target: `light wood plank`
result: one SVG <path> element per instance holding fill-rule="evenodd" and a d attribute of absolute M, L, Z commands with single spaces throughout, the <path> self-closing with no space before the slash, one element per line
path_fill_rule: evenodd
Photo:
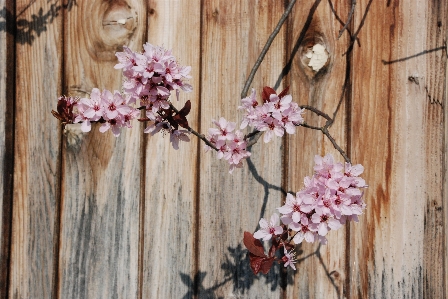
<path fill-rule="evenodd" d="M 14 142 L 14 122 L 15 72 L 15 44 L 12 30 L 15 16 L 15 9 L 13 1 L 0 0 L 0 168 L 2 171 L 0 175 L 0 286 L 0 298 L 7 298 L 8 294 L 9 272 L 10 249 L 11 233 L 13 180 Z"/>
<path fill-rule="evenodd" d="M 155 136 L 146 135 L 146 154 L 145 197 L 143 271 L 143 289 L 142 298 L 191 298 L 193 290 L 193 279 L 195 272 L 195 260 L 197 221 L 196 223 L 197 193 L 197 161 L 198 139 L 191 134 L 189 143 L 181 142 L 177 151 L 173 149 L 169 141 L 169 135 L 156 134 Z M 192 104 L 191 113 L 187 116 L 189 124 L 192 128 L 198 129 L 200 78 L 200 9 L 201 1 L 185 0 L 181 1 L 171 0 L 160 0 L 150 2 L 149 11 L 148 42 L 170 49 L 181 65 L 188 65 L 192 67 L 190 83 L 193 87 L 193 93 L 180 92 L 180 102 L 176 102 L 174 92 L 171 100 L 175 107 L 182 108 L 186 101 L 190 100 Z"/>
<path fill-rule="evenodd" d="M 349 9 L 348 1 L 333 1 L 333 3 L 318 0 L 299 3 L 293 11 L 293 21 L 290 25 L 289 48 L 287 55 L 287 62 L 291 64 L 291 70 L 289 74 L 291 85 L 291 92 L 300 104 L 311 105 L 333 117 L 337 110 L 334 124 L 330 127 L 329 131 L 343 150 L 347 151 L 346 134 L 346 116 L 345 108 L 350 95 L 343 88 L 345 84 L 350 85 L 350 66 L 346 67 L 351 57 L 344 55 L 348 46 L 348 35 L 346 31 L 338 41 L 337 37 L 342 26 L 336 17 L 346 20 Z M 343 298 L 345 292 L 344 285 L 347 276 L 346 259 L 346 229 L 343 227 L 337 231 L 331 231 L 327 234 L 328 244 L 326 245 L 304 243 L 298 246 L 297 257 L 300 261 L 297 265 L 297 270 L 294 277 L 294 286 L 288 287 L 287 298 Z M 323 156 L 331 153 L 337 161 L 344 162 L 343 158 L 334 148 L 330 141 L 319 131 L 299 127 L 297 134 L 288 138 L 286 146 L 287 182 L 287 189 L 296 192 L 303 188 L 303 178 L 313 175 L 314 159 L 315 154 Z M 316 44 L 324 45 L 329 55 L 328 64 L 316 73 L 308 64 L 310 60 L 304 55 Z M 321 126 L 325 125 L 325 119 L 308 110 L 304 116 L 306 123 L 315 126 Z"/>
<path fill-rule="evenodd" d="M 122 130 L 122 134 L 116 139 L 110 131 L 102 134 L 98 131 L 100 125 L 94 125 L 91 133 L 83 134 L 74 125 L 68 126 L 63 143 L 63 197 L 61 217 L 61 232 L 59 262 L 59 298 L 137 298 L 138 290 L 139 222 L 140 176 L 141 172 L 140 157 L 141 129 L 137 123 L 132 130 Z M 146 27 L 145 17 L 146 13 L 144 1 L 123 1 L 107 2 L 99 1 L 80 1 L 65 17 L 65 83 L 70 95 L 85 96 L 94 87 L 120 90 L 121 86 L 121 72 L 112 68 L 116 64 L 115 51 L 122 51 L 123 43 L 133 48 L 140 47 Z M 121 19 L 126 19 L 125 25 L 115 22 Z"/>
<path fill-rule="evenodd" d="M 198 298 L 280 298 L 284 286 L 278 265 L 274 265 L 269 275 L 254 276 L 251 271 L 242 240 L 244 231 L 255 232 L 260 217 L 270 217 L 280 205 L 284 196 L 280 191 L 283 175 L 281 139 L 277 138 L 272 142 L 265 145 L 262 140 L 251 149 L 252 155 L 249 163 L 244 162 L 244 168 L 235 170 L 232 175 L 228 173 L 227 162 L 216 159 L 216 153 L 200 153 L 200 180 L 198 270 Z M 245 81 L 260 52 L 284 11 L 283 1 L 254 1 L 235 1 L 230 5 L 228 1 L 204 1 L 202 18 L 203 26 L 202 34 L 201 117 L 201 132 L 205 133 L 212 125 L 211 120 L 223 117 L 231 121 L 241 121 L 242 113 L 236 109 L 240 102 L 240 94 Z M 261 65 L 252 85 L 256 89 L 260 100 L 261 88 L 266 85 L 273 87 L 283 67 L 285 32 L 283 28 L 272 45 L 270 51 Z"/>
<path fill-rule="evenodd" d="M 446 51 L 443 47 L 446 34 L 446 2 L 409 1 L 405 3 L 390 0 L 386 3 L 361 1 L 358 5 L 361 11 L 369 10 L 359 35 L 361 48 L 355 48 L 352 120 L 352 144 L 355 160 L 365 165 L 366 180 L 370 186 L 366 193 L 367 211 L 360 224 L 352 226 L 350 245 L 353 249 L 350 260 L 350 298 L 370 297 L 395 298 L 445 298 L 444 262 L 446 255 L 444 244 L 444 211 L 447 199 L 443 197 L 443 156 L 446 152 L 444 141 L 445 127 L 444 123 Z M 360 24 L 362 15 L 357 13 L 355 27 Z"/>
<path fill-rule="evenodd" d="M 61 17 L 55 13 L 63 9 L 61 5 L 50 3 L 46 0 L 28 1 L 16 1 L 17 18 L 16 53 L 16 95 L 14 167 L 14 193 L 10 283 L 9 298 L 54 298 L 55 283 L 54 278 L 54 263 L 56 259 L 57 245 L 58 205 L 60 194 L 60 127 L 58 122 L 49 112 L 55 108 L 57 96 L 61 91 Z"/>

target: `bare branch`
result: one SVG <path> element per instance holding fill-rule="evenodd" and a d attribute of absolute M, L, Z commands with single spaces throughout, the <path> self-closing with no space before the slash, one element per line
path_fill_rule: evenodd
<path fill-rule="evenodd" d="M 291 0 L 291 1 L 282 16 L 279 22 L 269 37 L 256 62 L 253 67 L 247 80 L 246 81 L 241 94 L 241 98 L 246 98 L 249 87 L 253 80 L 256 73 L 271 45 L 276 36 L 280 30 L 281 27 L 286 20 L 287 17 L 291 11 L 296 1 L 297 0 Z"/>
<path fill-rule="evenodd" d="M 351 20 L 354 13 L 355 8 L 356 4 L 356 0 L 352 0 L 351 8 L 347 21 L 344 26 L 339 32 L 338 39 L 342 36 L 343 33 L 347 28 Z"/>

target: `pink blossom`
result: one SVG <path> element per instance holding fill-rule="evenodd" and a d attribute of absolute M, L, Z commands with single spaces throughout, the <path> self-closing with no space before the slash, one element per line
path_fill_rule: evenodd
<path fill-rule="evenodd" d="M 265 241 L 271 239 L 272 235 L 279 235 L 283 233 L 283 229 L 279 224 L 280 222 L 278 214 L 274 214 L 271 216 L 269 224 L 266 219 L 262 218 L 260 219 L 259 224 L 261 228 L 261 229 L 254 233 L 254 238 L 258 239 L 262 239 Z"/>
<path fill-rule="evenodd" d="M 173 130 L 170 135 L 170 141 L 174 149 L 177 150 L 179 147 L 179 141 L 189 142 L 190 140 L 187 134 L 189 134 L 189 132 L 185 130 Z"/>
<path fill-rule="evenodd" d="M 231 140 L 234 138 L 234 134 L 230 133 L 236 128 L 236 123 L 232 122 L 228 122 L 227 120 L 222 117 L 218 121 L 214 120 L 212 122 L 219 128 L 211 128 L 209 129 L 209 133 L 214 136 L 217 137 L 217 140 Z"/>
<path fill-rule="evenodd" d="M 295 257 L 295 253 L 294 252 L 292 248 L 292 250 L 288 252 L 286 249 L 286 247 L 284 247 L 284 256 L 282 259 L 282 260 L 284 263 L 284 267 L 290 266 L 293 270 L 297 270 L 296 269 L 295 265 L 294 265 L 297 261 Z"/>

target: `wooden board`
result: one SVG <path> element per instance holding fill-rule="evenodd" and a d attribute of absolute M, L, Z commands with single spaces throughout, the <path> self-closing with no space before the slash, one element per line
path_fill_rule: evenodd
<path fill-rule="evenodd" d="M 102 134 L 98 131 L 100 125 L 94 125 L 90 134 L 84 134 L 74 125 L 67 127 L 63 142 L 63 155 L 61 229 L 59 261 L 59 298 L 136 298 L 138 293 L 138 284 L 140 175 L 142 166 L 140 162 L 142 133 L 139 124 L 130 130 L 123 129 L 119 138 L 115 138 L 110 131 Z M 144 1 L 123 1 L 107 2 L 99 1 L 79 1 L 71 11 L 65 14 L 65 57 L 65 85 L 69 95 L 86 96 L 95 86 L 101 89 L 121 90 L 121 72 L 113 68 L 116 63 L 115 51 L 121 51 L 124 43 L 134 49 L 141 46 L 146 28 L 146 13 Z M 125 18 L 125 24 L 121 24 L 117 21 Z"/>
<path fill-rule="evenodd" d="M 8 294 L 9 274 L 10 247 L 12 211 L 13 174 L 14 148 L 14 106 L 15 86 L 14 82 L 15 78 L 15 48 L 13 32 L 11 24 L 14 24 L 15 7 L 13 1 L 0 0 L 0 169 L 2 170 L 0 174 L 0 286 L 0 298 L 7 298 Z"/>
<path fill-rule="evenodd" d="M 61 5 L 42 0 L 32 1 L 16 1 L 17 20 L 16 49 L 16 73 L 14 175 L 14 194 L 9 297 L 14 298 L 54 298 L 55 285 L 54 266 L 57 259 L 58 222 L 58 206 L 60 195 L 60 146 L 61 140 L 59 123 L 50 113 L 56 106 L 57 95 L 61 93 L 61 62 L 62 54 L 60 41 L 62 37 L 61 24 Z"/>
<path fill-rule="evenodd" d="M 380 297 L 389 298 L 446 298 L 446 279 L 444 272 L 446 249 L 444 245 L 446 222 L 444 218 L 447 200 L 443 196 L 446 186 L 442 185 L 444 172 L 443 161 L 446 150 L 444 140 L 445 128 L 444 124 L 446 60 L 446 32 L 447 8 L 445 2 L 410 1 L 406 3 L 391 0 L 384 3 L 373 1 L 359 1 L 355 21 L 355 28 L 363 25 L 359 35 L 361 47 L 354 50 L 352 125 L 351 137 L 354 159 L 365 166 L 366 179 L 370 187 L 366 193 L 367 211 L 360 223 L 351 227 L 350 288 L 350 298 Z M 368 11 L 364 20 L 362 12 Z"/>
<path fill-rule="evenodd" d="M 283 175 L 281 139 L 276 137 L 271 143 L 265 144 L 260 140 L 251 150 L 253 156 L 248 162 L 244 162 L 244 168 L 235 170 L 233 174 L 228 174 L 228 163 L 217 159 L 215 153 L 201 151 L 200 157 L 199 198 L 199 220 L 197 284 L 196 288 L 199 298 L 239 297 L 250 298 L 280 298 L 285 285 L 284 278 L 280 274 L 280 265 L 275 265 L 269 275 L 254 276 L 250 270 L 245 248 L 242 242 L 244 231 L 255 232 L 260 217 L 270 217 L 280 205 L 285 195 L 281 192 Z M 202 20 L 202 33 L 201 114 L 200 121 L 202 133 L 207 133 L 208 128 L 214 127 L 211 120 L 223 117 L 230 121 L 239 122 L 242 118 L 242 113 L 236 109 L 240 102 L 240 94 L 245 81 L 260 52 L 284 11 L 283 1 L 236 1 L 229 5 L 228 1 L 204 1 L 203 5 Z M 251 87 L 256 88 L 259 99 L 263 85 L 274 86 L 283 66 L 284 60 L 284 29 L 282 29 L 262 64 Z"/>
<path fill-rule="evenodd" d="M 292 21 L 289 25 L 288 34 L 288 45 L 286 66 L 291 70 L 287 73 L 291 87 L 291 92 L 300 104 L 311 105 L 335 118 L 334 124 L 330 127 L 329 131 L 343 150 L 347 151 L 346 135 L 346 126 L 347 116 L 345 108 L 350 98 L 350 56 L 344 55 L 347 50 L 349 38 L 346 31 L 338 41 L 337 37 L 342 26 L 338 19 L 346 20 L 349 12 L 349 1 L 328 2 L 316 0 L 298 4 L 294 8 Z M 343 227 L 337 231 L 330 231 L 327 236 L 328 241 L 327 245 L 303 243 L 296 248 L 298 263 L 294 278 L 294 286 L 288 287 L 287 298 L 343 298 L 345 294 L 345 279 L 348 275 L 346 261 L 346 228 Z M 286 189 L 291 192 L 297 192 L 304 187 L 303 183 L 304 177 L 313 175 L 314 156 L 332 154 L 337 161 L 344 162 L 343 158 L 334 148 L 330 141 L 319 131 L 306 128 L 298 128 L 297 134 L 288 138 L 286 145 Z M 330 56 L 327 63 L 321 70 L 315 71 L 308 65 L 311 60 L 305 56 L 311 48 L 317 44 L 323 45 Z M 321 126 L 325 125 L 325 119 L 316 115 L 312 111 L 307 111 L 304 116 L 306 123 L 315 126 Z"/>
<path fill-rule="evenodd" d="M 197 189 L 198 183 L 198 161 L 197 157 L 198 145 L 198 139 L 191 134 L 189 143 L 180 142 L 178 151 L 173 149 L 169 139 L 169 135 L 164 136 L 160 133 L 153 136 L 145 133 L 145 157 L 146 172 L 144 176 L 144 220 L 143 224 L 144 236 L 142 242 L 144 242 L 142 265 L 143 272 L 142 287 L 142 298 L 191 298 L 193 294 L 193 283 L 195 272 L 195 251 L 197 247 L 197 228 L 196 213 L 198 193 Z M 189 124 L 192 128 L 198 129 L 200 82 L 200 21 L 201 1 L 174 1 L 160 0 L 150 2 L 148 9 L 148 41 L 152 44 L 171 49 L 173 54 L 181 65 L 188 65 L 192 67 L 190 83 L 193 87 L 193 92 L 189 93 L 181 92 L 179 103 L 175 98 L 174 92 L 171 98 L 173 105 L 180 109 L 188 99 L 192 104 L 191 113 L 187 116 Z"/>

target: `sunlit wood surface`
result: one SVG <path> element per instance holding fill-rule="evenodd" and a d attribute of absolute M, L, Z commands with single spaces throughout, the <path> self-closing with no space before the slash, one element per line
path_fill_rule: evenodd
<path fill-rule="evenodd" d="M 265 144 L 261 140 L 251 148 L 252 157 L 230 176 L 226 163 L 203 151 L 203 144 L 191 135 L 191 142 L 181 144 L 178 151 L 172 149 L 168 136 L 143 134 L 144 125 L 136 122 L 131 130 L 123 130 L 120 137 L 99 133 L 97 124 L 88 135 L 72 124 L 63 130 L 49 111 L 56 108 L 57 95 L 86 96 L 94 87 L 120 90 L 122 74 L 113 68 L 123 44 L 140 51 L 145 41 L 171 49 L 182 65 L 192 65 L 192 94 L 181 93 L 177 108 L 191 100 L 190 126 L 205 134 L 215 118 L 241 121 L 240 94 L 245 82 L 264 45 L 290 1 L 258 0 L 225 1 L 221 0 L 65 0 L 0 0 L 0 169 L 0 298 L 347 298 L 444 298 L 448 297 L 447 224 L 447 147 L 446 80 L 448 4 L 444 1 L 358 0 L 348 29 L 337 38 L 348 17 L 353 1 L 298 1 L 274 41 L 251 86 L 259 93 L 265 84 L 280 91 L 288 86 L 295 102 L 314 106 L 336 119 L 329 132 L 355 163 L 365 165 L 367 210 L 358 222 L 328 234 L 328 245 L 306 244 L 297 246 L 297 272 L 275 264 L 268 275 L 252 275 L 242 241 L 244 231 L 256 231 L 260 217 L 269 217 L 284 201 L 286 193 L 302 189 L 304 176 L 311 175 L 314 155 L 330 153 L 343 160 L 322 132 L 298 127 L 296 134 Z M 306 53 L 314 44 L 322 44 L 330 54 L 327 64 L 317 72 L 311 69 Z M 323 125 L 325 120 L 309 111 L 304 116 L 309 125 Z"/>

